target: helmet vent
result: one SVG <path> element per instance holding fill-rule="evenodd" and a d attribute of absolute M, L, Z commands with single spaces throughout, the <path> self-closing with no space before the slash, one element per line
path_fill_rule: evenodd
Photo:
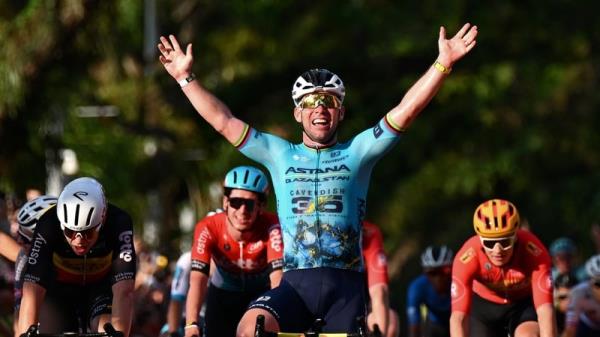
<path fill-rule="evenodd" d="M 257 176 L 254 181 L 253 185 L 254 187 L 258 187 L 258 183 L 260 182 L 261 177 L 259 176 Z"/>
<path fill-rule="evenodd" d="M 75 226 L 77 226 L 79 222 L 79 213 L 80 207 L 79 203 L 76 207 L 75 216 L 75 223 L 74 221 Z"/>
<path fill-rule="evenodd" d="M 93 214 L 94 208 L 92 207 L 89 212 L 86 220 L 86 228 L 90 226 L 91 219 Z"/>
<path fill-rule="evenodd" d="M 246 184 L 248 183 L 248 179 L 250 172 L 251 171 L 247 170 L 245 172 L 244 179 L 243 183 Z"/>
<path fill-rule="evenodd" d="M 63 204 L 64 223 L 68 223 L 67 208 L 66 204 Z"/>

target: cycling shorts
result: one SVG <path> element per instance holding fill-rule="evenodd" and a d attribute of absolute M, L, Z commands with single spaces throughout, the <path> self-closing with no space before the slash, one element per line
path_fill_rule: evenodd
<path fill-rule="evenodd" d="M 281 331 L 286 332 L 304 332 L 311 328 L 317 317 L 325 320 L 322 332 L 357 332 L 359 325 L 358 316 L 364 320 L 366 316 L 366 305 L 365 280 L 364 273 L 348 270 L 327 267 L 292 270 L 284 272 L 280 286 L 270 290 L 251 303 L 249 308 L 258 308 L 269 311 L 277 320 Z"/>
<path fill-rule="evenodd" d="M 470 317 L 470 335 L 481 337 L 506 337 L 508 331 L 512 337 L 516 328 L 522 323 L 528 321 L 537 321 L 537 315 L 534 307 L 532 298 L 530 297 L 508 304 L 500 304 L 489 301 L 473 293 Z"/>
<path fill-rule="evenodd" d="M 450 337 L 449 321 L 441 322 L 436 322 L 429 320 L 425 320 L 423 330 L 423 337 Z"/>
<path fill-rule="evenodd" d="M 589 326 L 584 322 L 580 320 L 577 326 L 576 333 L 575 337 L 595 337 L 600 336 L 600 329 L 595 329 Z"/>
<path fill-rule="evenodd" d="M 60 333 L 64 331 L 89 331 L 91 321 L 96 317 L 103 314 L 110 314 L 112 302 L 112 290 L 109 281 L 94 284 L 90 284 L 85 287 L 79 287 L 68 284 L 57 284 L 48 288 L 40 314 L 40 326 L 43 333 Z M 44 329 L 46 326 L 48 330 Z"/>
<path fill-rule="evenodd" d="M 260 291 L 230 291 L 222 289 L 210 284 L 207 291 L 205 303 L 206 303 L 206 308 L 204 320 L 204 328 L 203 337 L 235 336 L 238 324 L 250 302 L 262 294 L 267 288 Z"/>

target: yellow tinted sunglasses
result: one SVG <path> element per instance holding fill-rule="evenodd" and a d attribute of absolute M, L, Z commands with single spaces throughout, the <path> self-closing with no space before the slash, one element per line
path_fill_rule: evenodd
<path fill-rule="evenodd" d="M 334 95 L 322 93 L 314 93 L 305 95 L 299 105 L 299 107 L 304 108 L 312 109 L 316 108 L 320 105 L 322 105 L 326 108 L 341 108 L 341 101 Z"/>

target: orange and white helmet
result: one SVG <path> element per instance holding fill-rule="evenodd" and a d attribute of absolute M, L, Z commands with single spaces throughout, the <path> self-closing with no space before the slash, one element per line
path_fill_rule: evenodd
<path fill-rule="evenodd" d="M 501 199 L 491 199 L 480 204 L 474 213 L 473 222 L 475 232 L 480 236 L 486 238 L 495 238 L 508 237 L 514 235 L 519 227 L 520 223 L 519 214 L 516 207 L 509 201 Z"/>

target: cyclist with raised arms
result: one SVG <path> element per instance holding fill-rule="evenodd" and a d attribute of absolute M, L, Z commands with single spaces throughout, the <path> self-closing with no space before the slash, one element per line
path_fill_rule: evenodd
<path fill-rule="evenodd" d="M 589 279 L 572 288 L 570 294 L 570 300 L 567 309 L 565 327 L 563 337 L 595 337 L 600 336 L 600 255 L 594 255 L 586 262 L 585 267 Z"/>
<path fill-rule="evenodd" d="M 360 245 L 361 222 L 366 210 L 366 197 L 371 172 L 375 164 L 398 140 L 400 136 L 435 95 L 454 64 L 474 47 L 477 34 L 477 27 L 466 23 L 452 38 L 447 39 L 444 27 L 440 27 L 438 43 L 439 54 L 435 62 L 408 91 L 399 104 L 385 115 L 377 124 L 344 143 L 337 141 L 337 126 L 344 118 L 345 87 L 340 77 L 326 69 L 312 69 L 299 76 L 292 87 L 293 117 L 303 128 L 302 143 L 295 144 L 273 135 L 259 131 L 234 116 L 227 106 L 202 86 L 192 73 L 193 56 L 191 43 L 183 51 L 174 35 L 159 38 L 160 61 L 167 71 L 180 85 L 184 93 L 201 116 L 245 155 L 268 168 L 273 181 L 284 241 L 284 274 L 282 283 L 253 304 L 240 323 L 238 336 L 253 336 L 256 317 L 264 314 L 266 330 L 305 331 L 317 316 L 326 322 L 324 332 L 339 331 L 351 332 L 358 331 L 357 316 L 365 316 L 365 304 L 363 268 Z"/>
<path fill-rule="evenodd" d="M 46 211 L 57 203 L 57 197 L 46 195 L 42 195 L 27 202 L 21 207 L 17 215 L 18 229 L 17 241 L 21 246 L 15 264 L 14 302 L 15 316 L 14 324 L 15 332 L 17 331 L 18 317 L 22 295 L 23 275 L 27 261 L 33 235 L 39 219 Z"/>
<path fill-rule="evenodd" d="M 452 250 L 443 244 L 442 246 L 428 246 L 423 252 L 421 256 L 421 265 L 423 269 L 423 273 L 412 281 L 409 286 L 407 293 L 407 320 L 409 327 L 409 337 L 441 337 L 450 335 L 449 324 L 451 302 L 450 300 L 451 268 L 454 255 Z M 423 325 L 421 315 L 421 305 L 427 309 L 426 320 Z"/>
<path fill-rule="evenodd" d="M 279 220 L 275 214 L 264 210 L 266 204 L 268 187 L 268 177 L 260 170 L 250 166 L 241 166 L 228 171 L 224 181 L 223 212 L 206 217 L 196 225 L 191 252 L 191 263 L 190 282 L 186 304 L 186 317 L 185 336 L 199 335 L 201 328 L 197 322 L 200 310 L 204 301 L 206 306 L 203 337 L 235 336 L 237 325 L 249 303 L 270 288 L 278 286 L 282 276 L 283 254 L 281 231 Z M 210 274 L 211 258 L 216 266 Z"/>
<path fill-rule="evenodd" d="M 101 332 L 105 323 L 111 323 L 115 329 L 129 335 L 133 314 L 133 298 L 136 258 L 133 242 L 132 220 L 128 213 L 112 204 L 107 203 L 102 185 L 93 178 L 83 177 L 74 180 L 65 186 L 58 199 L 58 203 L 40 217 L 34 233 L 23 276 L 23 289 L 19 316 L 18 333 L 24 333 L 32 325 L 40 323 L 40 333 L 61 333 L 65 331 Z"/>
<path fill-rule="evenodd" d="M 519 229 L 520 220 L 518 210 L 511 202 L 500 199 L 491 199 L 478 206 L 474 214 L 473 223 L 476 235 L 467 240 L 455 257 L 452 270 L 452 284 L 451 288 L 452 308 L 450 323 L 450 332 L 452 337 L 504 337 L 508 336 L 519 337 L 532 336 L 553 337 L 557 335 L 554 312 L 551 276 L 551 261 L 548 251 L 538 238 L 531 232 Z"/>

